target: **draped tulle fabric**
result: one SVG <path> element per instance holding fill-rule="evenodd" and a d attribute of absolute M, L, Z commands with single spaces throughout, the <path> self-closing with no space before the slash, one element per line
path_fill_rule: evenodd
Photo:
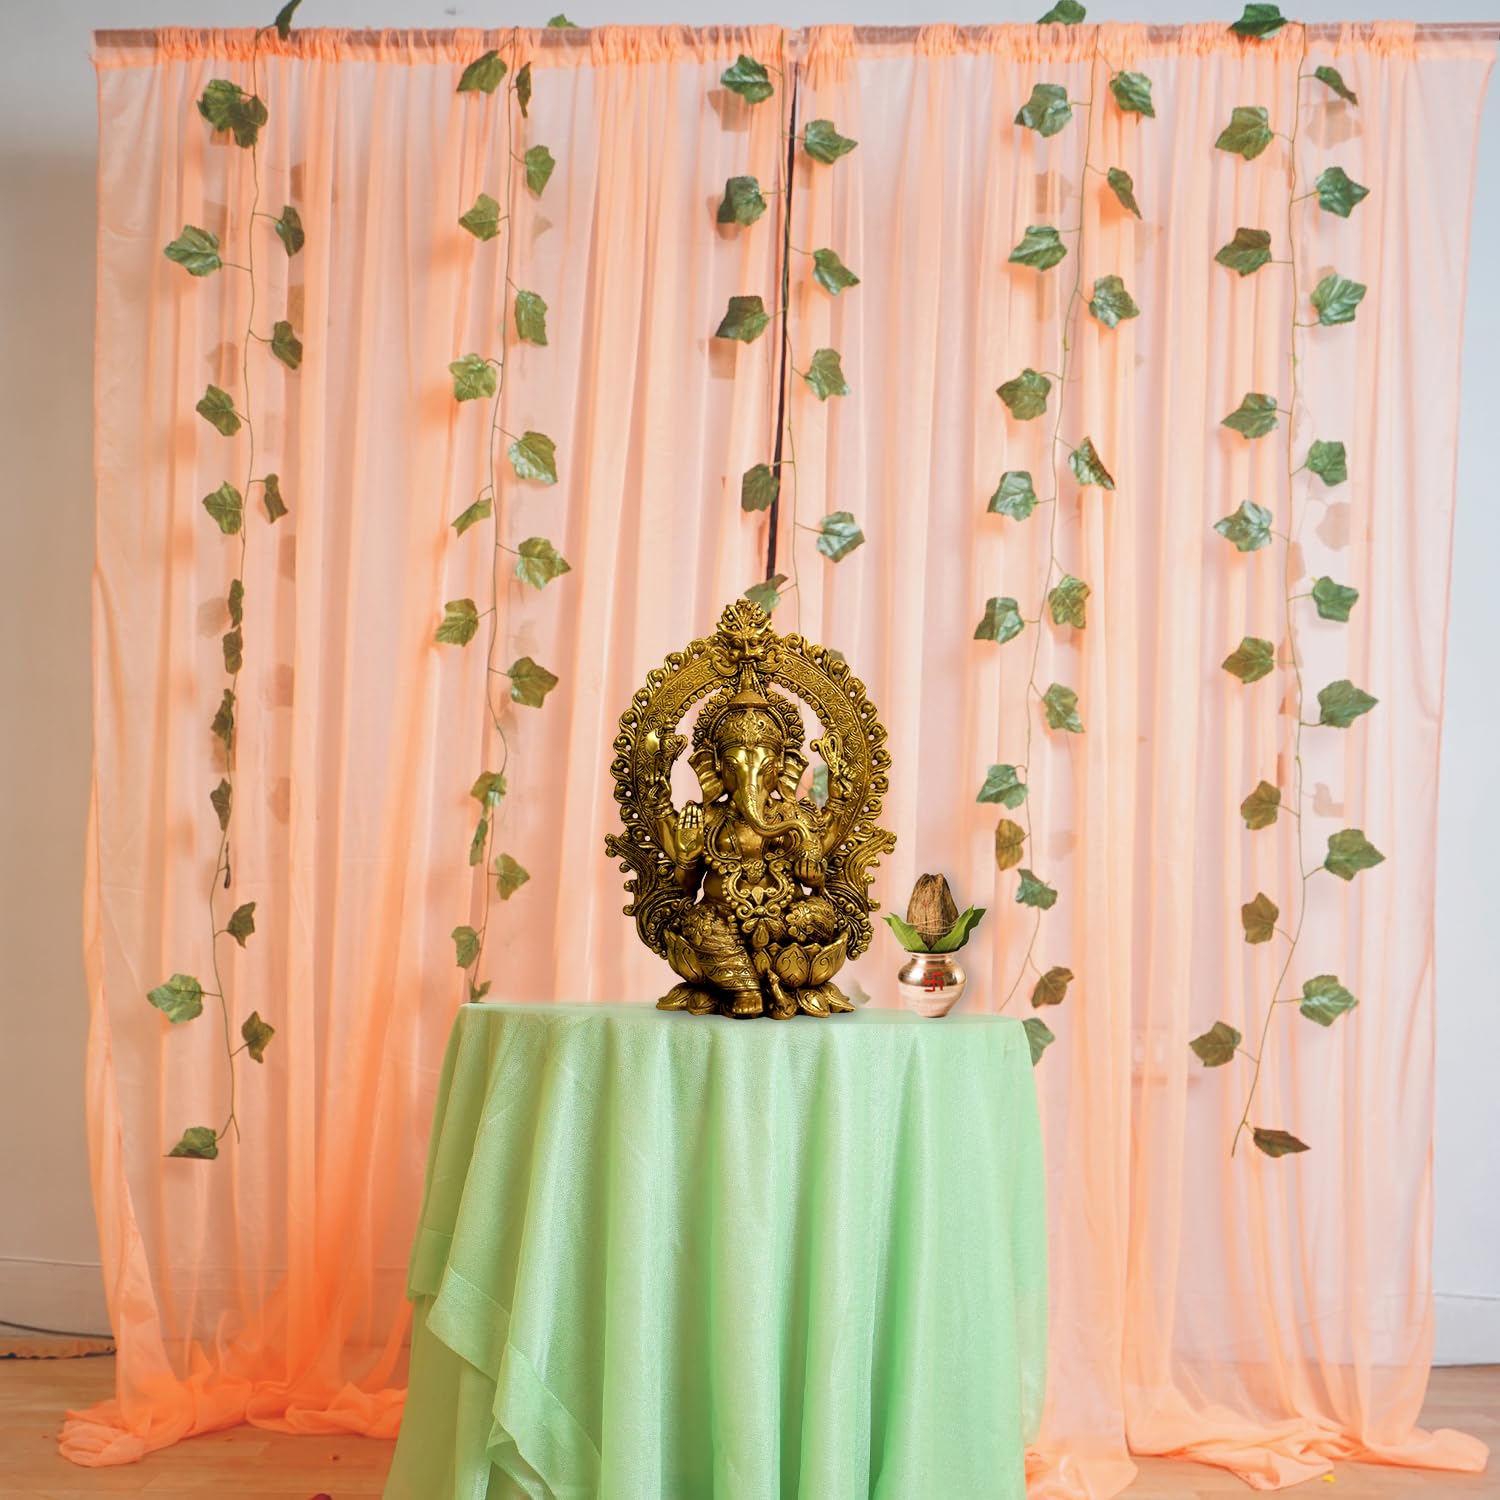
<path fill-rule="evenodd" d="M 1056 370 L 1066 281 L 1005 264 L 1026 223 L 1080 223 L 1086 278 L 1121 274 L 1142 312 L 1113 332 L 1082 316 L 1064 396 L 1067 439 L 1094 438 L 1118 489 L 1061 488 L 1060 560 L 1092 587 L 1085 632 L 1044 631 L 1038 678 L 1078 689 L 1084 736 L 1036 735 L 1028 773 L 1042 872 L 1061 892 L 1035 956 L 1077 974 L 1039 1072 L 1050 1191 L 1051 1388 L 1031 1485 L 1037 1496 L 1106 1497 L 1130 1476 L 1129 1448 L 1221 1463 L 1266 1489 L 1315 1475 L 1338 1456 L 1472 1469 L 1484 1451 L 1462 1435 L 1415 1430 L 1429 1360 L 1434 822 L 1469 195 L 1488 45 L 1390 26 L 1330 29 L 1314 45 L 1361 97 L 1359 111 L 1303 89 L 1303 180 L 1332 160 L 1373 191 L 1347 222 L 1298 205 L 1301 286 L 1334 267 L 1371 288 L 1352 327 L 1304 332 L 1298 444 L 1339 437 L 1351 455 L 1348 485 L 1286 484 L 1282 431 L 1252 446 L 1217 424 L 1248 389 L 1285 394 L 1290 288 L 1281 265 L 1242 281 L 1211 259 L 1239 224 L 1268 226 L 1285 255 L 1285 142 L 1248 164 L 1212 145 L 1236 103 L 1291 118 L 1299 42 L 1246 45 L 1215 26 L 1179 30 L 1101 27 L 1101 53 L 1153 78 L 1154 121 L 1115 111 L 1087 28 L 731 30 L 521 33 L 536 83 L 523 143 L 548 143 L 560 165 L 541 200 L 513 189 L 514 280 L 548 300 L 548 348 L 513 348 L 501 425 L 557 439 L 557 487 L 500 485 L 501 540 L 550 536 L 574 570 L 539 594 L 508 583 L 500 602 L 509 656 L 531 655 L 562 680 L 541 711 L 515 706 L 501 844 L 532 872 L 490 929 L 497 999 L 654 999 L 664 970 L 635 940 L 602 835 L 618 825 L 608 772 L 615 721 L 646 673 L 766 570 L 768 516 L 738 509 L 739 475 L 772 455 L 780 324 L 750 346 L 710 338 L 731 294 L 780 299 L 775 213 L 744 229 L 714 223 L 726 177 L 779 185 L 786 92 L 861 144 L 832 169 L 797 160 L 792 245 L 835 248 L 862 282 L 833 302 L 793 255 L 788 332 L 793 367 L 838 347 L 852 393 L 823 405 L 794 373 L 775 567 L 795 581 L 776 618 L 846 652 L 891 726 L 893 854 L 877 888 L 889 906 L 928 868 L 990 912 L 970 950 L 971 1006 L 998 1009 L 1015 986 L 1031 928 L 992 852 L 995 810 L 972 802 L 989 763 L 1022 759 L 1032 631 L 1002 648 L 971 638 L 987 597 L 1010 594 L 1038 615 L 1047 517 L 1019 524 L 984 510 L 1002 469 L 1047 470 L 1050 426 L 1009 422 L 993 391 L 1025 366 Z M 216 75 L 249 84 L 249 32 L 101 37 L 96 769 L 86 905 L 94 1187 L 119 1356 L 117 1400 L 68 1421 L 64 1453 L 108 1464 L 241 1419 L 297 1431 L 395 1432 L 404 1381 L 404 1276 L 442 1050 L 461 987 L 449 931 L 476 912 L 468 785 L 487 755 L 482 656 L 431 643 L 443 599 L 487 596 L 487 542 L 448 527 L 484 484 L 485 413 L 452 403 L 447 362 L 496 348 L 507 297 L 498 243 L 477 244 L 455 222 L 480 190 L 504 196 L 506 143 L 498 109 L 453 87 L 495 34 L 310 32 L 261 42 L 263 206 L 299 205 L 308 247 L 290 262 L 260 220 L 265 319 L 288 307 L 308 350 L 296 375 L 251 351 L 257 431 L 292 513 L 249 530 L 235 840 L 236 900 L 257 900 L 257 935 L 225 972 L 235 1021 L 255 1007 L 279 1029 L 262 1067 L 239 1058 L 236 1141 L 213 1164 L 162 1157 L 185 1125 L 224 1119 L 229 1084 L 215 1019 L 171 1028 L 143 994 L 168 973 L 206 965 L 220 648 L 232 555 L 199 503 L 245 459 L 191 411 L 208 380 L 234 391 L 248 290 L 239 272 L 193 281 L 159 253 L 186 221 L 240 238 L 252 191 L 246 154 L 209 136 L 193 102 Z M 1277 677 L 1245 688 L 1218 667 L 1244 634 L 1281 635 L 1280 557 L 1236 554 L 1210 526 L 1249 496 L 1291 525 L 1303 576 L 1329 573 L 1362 591 L 1348 627 L 1298 616 L 1310 684 L 1348 675 L 1382 701 L 1354 730 L 1308 732 L 1304 846 L 1313 864 L 1334 828 L 1363 827 L 1388 860 L 1352 885 L 1315 878 L 1298 975 L 1338 972 L 1361 1006 L 1326 1032 L 1285 1009 L 1273 1027 L 1255 1117 L 1313 1143 L 1298 1159 L 1228 1154 L 1249 1064 L 1205 1073 L 1186 1044 L 1217 1018 L 1258 1035 L 1277 955 L 1242 942 L 1238 904 L 1298 880 L 1295 820 L 1247 837 L 1237 806 L 1259 778 L 1289 784 L 1290 718 Z M 1097 104 L 1049 142 L 1011 122 L 1037 80 Z M 777 65 L 777 100 L 751 109 L 717 84 L 741 50 Z M 852 511 L 868 541 L 834 566 L 801 528 Z M 1095 163 L 1131 171 L 1144 218 L 1127 217 L 1080 163 L 1085 129 Z M 897 953 L 881 939 L 853 976 L 889 1004 Z"/>

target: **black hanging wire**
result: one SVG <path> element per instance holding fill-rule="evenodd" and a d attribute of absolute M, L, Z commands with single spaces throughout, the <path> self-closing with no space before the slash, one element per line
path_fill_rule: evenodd
<path fill-rule="evenodd" d="M 772 466 L 777 482 L 776 496 L 770 507 L 765 577 L 767 582 L 775 575 L 782 480 L 782 462 L 790 356 L 789 314 L 792 199 L 797 131 L 799 64 L 790 60 L 784 84 L 789 100 L 787 151 L 782 198 L 782 223 L 783 235 L 780 298 L 781 302 L 782 336 L 778 379 L 776 428 Z"/>

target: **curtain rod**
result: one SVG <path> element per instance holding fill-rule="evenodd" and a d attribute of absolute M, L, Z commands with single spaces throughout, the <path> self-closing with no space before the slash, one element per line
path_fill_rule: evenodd
<path fill-rule="evenodd" d="M 1416 36 L 1438 39 L 1500 41 L 1500 20 L 1491 21 L 1413 22 Z M 870 25 L 852 27 L 854 38 L 895 43 L 916 39 L 929 28 L 918 26 Z M 110 46 L 154 46 L 158 29 L 97 29 L 93 34 L 97 43 Z M 568 29 L 535 28 L 533 38 L 547 45 L 563 47 L 583 45 L 593 27 L 576 27 Z M 1375 21 L 1305 23 L 1308 36 L 1322 40 L 1337 39 L 1348 28 L 1372 28 L 1383 23 Z M 1165 41 L 1198 23 L 1172 24 L 1146 23 L 1142 28 L 1150 41 Z M 951 29 L 960 36 L 977 36 L 996 29 L 1028 29 L 1021 23 L 999 23 L 995 25 L 956 25 Z M 390 36 L 399 29 L 352 28 L 340 34 L 354 43 Z M 417 29 L 403 33 L 433 44 L 460 35 L 456 29 Z M 793 46 L 805 43 L 811 28 L 787 28 L 786 37 Z M 699 28 L 683 26 L 682 30 L 712 33 L 746 28 L 712 26 Z M 1098 23 L 1105 26 L 1132 26 L 1140 23 L 1121 21 Z M 610 30 L 656 29 L 647 27 L 610 26 Z M 498 34 L 510 28 L 480 28 Z M 325 28 L 297 28 L 301 30 L 320 30 Z"/>

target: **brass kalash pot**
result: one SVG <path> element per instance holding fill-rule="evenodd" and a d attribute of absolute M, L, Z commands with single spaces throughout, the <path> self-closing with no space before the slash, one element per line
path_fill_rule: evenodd
<path fill-rule="evenodd" d="M 911 956 L 898 973 L 898 989 L 905 1004 L 926 1019 L 945 1016 L 960 999 L 967 985 L 966 971 L 954 956 L 985 912 L 983 908 L 970 908 L 960 913 L 946 881 L 942 875 L 923 874 L 915 885 L 905 921 L 890 914 L 885 918 Z"/>

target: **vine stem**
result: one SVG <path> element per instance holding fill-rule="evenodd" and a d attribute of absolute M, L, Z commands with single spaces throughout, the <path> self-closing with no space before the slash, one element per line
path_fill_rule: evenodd
<path fill-rule="evenodd" d="M 1302 753 L 1304 686 L 1296 638 L 1295 619 L 1297 594 L 1293 574 L 1293 549 L 1296 532 L 1293 486 L 1299 467 L 1295 461 L 1295 420 L 1300 392 L 1297 341 L 1299 298 L 1295 229 L 1296 205 L 1309 195 L 1298 195 L 1298 167 L 1296 146 L 1299 134 L 1303 69 L 1309 52 L 1306 24 L 1298 22 L 1302 41 L 1295 86 L 1292 131 L 1287 135 L 1289 188 L 1286 217 L 1290 284 L 1289 347 L 1289 398 L 1286 413 L 1286 532 L 1284 536 L 1284 601 L 1289 661 L 1283 669 L 1292 671 L 1296 720 L 1293 730 L 1294 803 L 1299 813 L 1295 821 L 1297 864 L 1300 878 L 1296 915 L 1285 956 L 1262 1024 L 1249 1091 L 1231 1143 L 1231 1158 L 1249 1121 L 1249 1116 L 1261 1080 L 1270 1026 L 1283 999 L 1281 991 L 1298 949 L 1307 909 L 1307 887 L 1310 874 L 1306 867 L 1301 807 L 1303 799 L 1304 771 Z"/>
<path fill-rule="evenodd" d="M 514 81 L 519 48 L 519 28 L 512 28 L 509 48 L 511 55 L 505 92 L 505 200 L 501 330 L 502 358 L 496 361 L 496 389 L 491 405 L 486 450 L 486 490 L 491 496 L 490 592 L 484 688 L 487 718 L 501 742 L 501 762 L 498 773 L 503 778 L 508 767 L 510 747 L 497 697 L 497 678 L 509 675 L 494 665 L 499 642 L 499 606 L 502 558 L 509 551 L 500 540 L 500 505 L 497 446 L 506 436 L 500 420 L 509 356 L 505 334 L 509 326 L 508 289 L 513 288 L 514 228 L 512 211 L 515 171 L 518 160 L 514 148 Z M 481 802 L 482 815 L 487 821 L 481 866 L 483 899 L 475 956 L 465 973 L 466 995 L 476 991 L 493 903 L 491 865 L 497 834 L 499 803 L 491 805 L 487 798 Z"/>
<path fill-rule="evenodd" d="M 1068 389 L 1066 385 L 1075 343 L 1069 330 L 1082 302 L 1087 212 L 1081 189 L 1073 283 L 1061 316 L 1057 409 L 1048 456 L 1053 478 L 1051 505 L 1047 535 L 1047 551 L 1035 637 L 1028 679 L 1024 762 L 1027 767 L 1027 795 L 1024 802 L 1025 844 L 1035 858 L 1030 772 L 1037 711 L 1029 699 L 1044 697 L 1038 685 L 1038 670 L 1045 633 L 1044 621 L 1047 599 L 1058 563 L 1057 546 L 1062 482 L 1062 467 L 1067 459 L 1058 457 Z M 1092 142 L 1095 112 L 1091 105 L 1097 89 L 1096 71 L 1101 58 L 1095 28 L 1095 45 L 1089 59 L 1089 97 L 1085 127 L 1084 153 L 1080 181 L 1085 183 L 1092 165 Z M 998 1009 L 1006 1010 L 1030 969 L 1037 969 L 1034 955 L 1041 928 L 1042 908 L 1036 908 L 1024 957 Z"/>

